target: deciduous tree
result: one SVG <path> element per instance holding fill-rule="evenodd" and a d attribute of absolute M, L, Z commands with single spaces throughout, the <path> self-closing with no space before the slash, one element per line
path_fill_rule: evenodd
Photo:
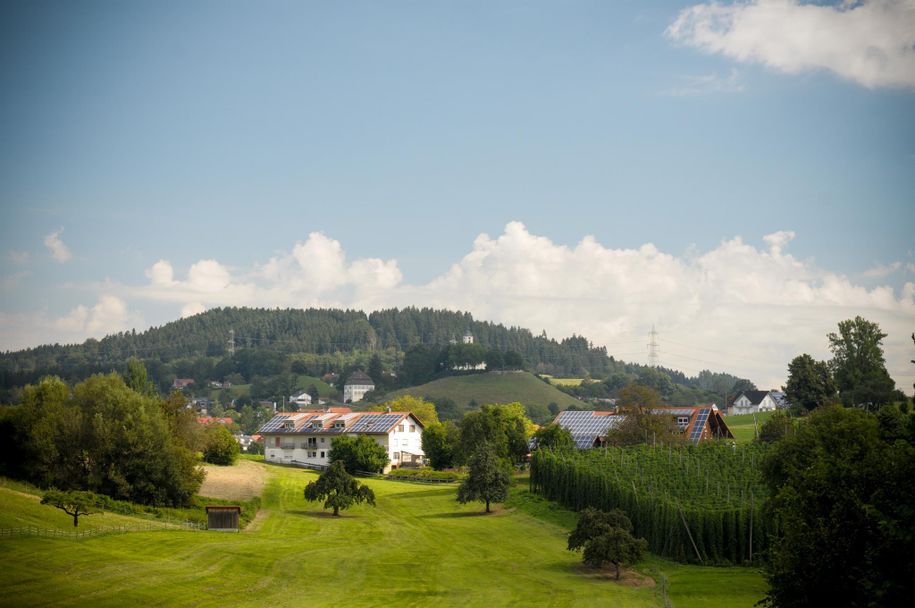
<path fill-rule="evenodd" d="M 218 423 L 214 423 L 207 426 L 205 438 L 205 443 L 203 454 L 204 461 L 213 464 L 227 466 L 234 464 L 240 450 L 238 442 L 229 430 L 222 424 Z"/>
<path fill-rule="evenodd" d="M 837 391 L 834 379 L 827 363 L 815 361 L 809 354 L 803 354 L 796 357 L 788 364 L 788 377 L 785 389 L 785 394 L 793 410 L 798 413 L 806 413 L 824 404 L 831 403 L 835 400 Z"/>
<path fill-rule="evenodd" d="M 576 446 L 575 442 L 570 431 L 566 428 L 554 423 L 550 423 L 543 426 L 534 433 L 534 437 L 537 449 L 550 449 L 558 452 L 562 452 L 574 450 Z"/>
<path fill-rule="evenodd" d="M 324 501 L 323 509 L 333 508 L 333 516 L 339 516 L 339 511 L 344 510 L 355 504 L 365 502 L 375 507 L 375 496 L 373 491 L 367 486 L 358 482 L 355 478 L 348 474 L 342 462 L 337 460 L 331 464 L 327 471 L 321 474 L 317 481 L 310 482 L 304 490 L 304 498 L 308 501 Z"/>
<path fill-rule="evenodd" d="M 828 333 L 829 347 L 833 354 L 832 365 L 841 400 L 847 406 L 863 405 L 869 408 L 891 402 L 895 396 L 895 386 L 886 369 L 882 345 L 882 340 L 888 335 L 881 331 L 879 325 L 858 316 L 851 320 L 839 322 L 838 333 Z"/>
<path fill-rule="evenodd" d="M 365 435 L 343 436 L 334 438 L 329 456 L 330 463 L 341 462 L 347 471 L 351 473 L 361 472 L 378 473 L 382 471 L 389 461 L 387 450 L 370 436 Z"/>
<path fill-rule="evenodd" d="M 491 513 L 490 504 L 494 502 L 502 502 L 507 499 L 508 491 L 511 479 L 508 464 L 498 456 L 496 449 L 488 443 L 483 443 L 477 447 L 470 459 L 468 476 L 460 485 L 456 499 L 463 504 L 474 501 L 480 501 L 485 503 L 485 513 Z"/>
<path fill-rule="evenodd" d="M 41 504 L 48 504 L 62 510 L 73 518 L 73 523 L 74 527 L 78 527 L 78 520 L 80 516 L 85 516 L 102 511 L 103 502 L 103 498 L 91 492 L 83 491 L 61 491 L 56 489 L 52 489 L 45 492 L 41 500 Z"/>

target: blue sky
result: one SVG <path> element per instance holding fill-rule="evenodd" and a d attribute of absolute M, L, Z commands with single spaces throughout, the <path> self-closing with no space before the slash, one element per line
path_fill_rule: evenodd
<path fill-rule="evenodd" d="M 682 344 L 662 362 L 691 372 L 706 367 L 744 373 L 762 385 L 782 383 L 787 360 L 802 351 L 825 357 L 825 333 L 856 313 L 880 321 L 887 333 L 888 367 L 910 393 L 915 269 L 915 24 L 910 0 L 874 1 L 843 7 L 764 1 L 713 6 L 695 2 L 156 2 L 5 2 L 0 10 L 0 237 L 0 349 L 79 339 L 135 326 L 146 327 L 217 305 L 341 305 L 365 308 L 409 304 L 464 307 L 479 317 L 563 335 L 578 332 L 610 347 L 644 340 L 649 325 Z"/>

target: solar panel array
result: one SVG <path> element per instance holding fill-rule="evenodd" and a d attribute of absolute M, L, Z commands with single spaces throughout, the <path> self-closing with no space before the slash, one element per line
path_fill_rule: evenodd
<path fill-rule="evenodd" d="M 291 417 L 286 415 L 276 415 L 265 423 L 258 432 L 259 433 L 283 431 L 284 427 L 286 421 L 291 419 Z"/>
<path fill-rule="evenodd" d="M 557 424 L 569 430 L 579 449 L 587 449 L 593 447 L 596 438 L 606 436 L 608 430 L 617 425 L 622 416 L 612 415 L 597 415 L 592 411 L 566 411 L 560 413 L 556 419 Z"/>
<path fill-rule="evenodd" d="M 712 410 L 709 408 L 703 408 L 699 410 L 691 430 L 689 440 L 692 443 L 698 444 L 699 443 L 704 429 Z"/>
<path fill-rule="evenodd" d="M 399 421 L 403 414 L 383 413 L 380 414 L 367 414 L 362 416 L 348 428 L 349 432 L 370 433 L 385 433 L 389 431 L 391 427 Z"/>

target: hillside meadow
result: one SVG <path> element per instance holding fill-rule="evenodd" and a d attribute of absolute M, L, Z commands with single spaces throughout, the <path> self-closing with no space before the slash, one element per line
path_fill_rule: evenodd
<path fill-rule="evenodd" d="M 765 584 L 757 570 L 684 566 L 650 557 L 620 585 L 602 573 L 583 570 L 578 556 L 564 549 L 575 515 L 526 491 L 526 480 L 519 479 L 509 502 L 492 515 L 481 515 L 482 506 L 455 503 L 455 486 L 433 486 L 384 480 L 367 480 L 377 495 L 377 508 L 359 506 L 334 519 L 302 498 L 302 488 L 317 476 L 313 472 L 259 463 L 268 473 L 262 503 L 264 507 L 247 529 L 239 533 L 173 530 L 112 534 L 83 539 L 30 537 L 0 537 L 0 606 L 119 606 L 144 604 L 162 606 L 499 606 L 508 605 L 648 607 L 751 606 L 764 594 Z M 56 509 L 40 505 L 29 487 L 6 481 L 0 487 L 0 527 L 38 525 L 73 530 L 70 518 Z M 127 525 L 135 518 L 108 514 L 85 517 L 80 526 Z"/>
<path fill-rule="evenodd" d="M 555 403 L 563 410 L 573 405 L 583 409 L 591 409 L 591 406 L 559 390 L 554 386 L 539 379 L 529 372 L 493 372 L 447 377 L 421 385 L 396 391 L 385 397 L 390 398 L 405 394 L 433 400 L 447 398 L 455 402 L 460 409 L 456 416 L 458 420 L 470 401 L 480 404 L 520 402 L 524 404 L 528 414 L 535 422 L 546 422 L 554 417 L 548 410 L 549 403 Z M 440 417 L 447 418 L 447 412 L 439 411 Z"/>

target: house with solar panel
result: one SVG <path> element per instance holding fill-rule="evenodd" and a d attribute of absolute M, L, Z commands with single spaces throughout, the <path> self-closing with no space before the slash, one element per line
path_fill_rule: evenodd
<path fill-rule="evenodd" d="M 385 469 L 385 473 L 394 468 L 420 466 L 425 459 L 421 444 L 423 425 L 411 412 L 354 412 L 344 407 L 334 407 L 329 409 L 295 413 L 278 413 L 259 430 L 265 444 L 265 461 L 288 464 L 297 464 L 315 468 L 323 468 L 329 465 L 329 455 L 336 437 L 366 435 L 371 437 L 388 451 L 389 462 Z"/>
<path fill-rule="evenodd" d="M 694 444 L 717 439 L 734 439 L 733 435 L 727 426 L 716 406 L 675 407 L 653 408 L 651 414 L 672 416 L 681 432 L 683 432 L 689 442 Z M 560 412 L 554 420 L 555 423 L 569 430 L 579 450 L 606 446 L 608 432 L 619 424 L 624 418 L 626 414 L 601 411 L 570 411 Z"/>

